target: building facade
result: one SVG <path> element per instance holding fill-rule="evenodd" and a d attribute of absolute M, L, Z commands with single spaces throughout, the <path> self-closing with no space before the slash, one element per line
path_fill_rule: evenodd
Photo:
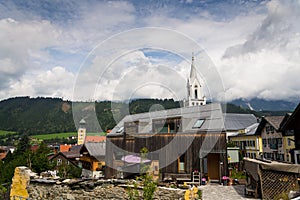
<path fill-rule="evenodd" d="M 287 136 L 291 139 L 287 139 L 287 141 L 286 142 L 292 144 L 290 145 L 294 145 L 294 148 L 291 148 L 290 152 L 291 154 L 291 161 L 296 164 L 300 164 L 300 102 L 294 111 L 287 120 L 282 123 L 280 128 L 283 133 L 290 136 Z"/>
<path fill-rule="evenodd" d="M 238 134 L 233 135 L 229 136 L 229 141 L 235 145 L 237 147 L 239 147 L 241 157 L 258 158 L 261 156 L 263 150 L 262 149 L 262 140 L 260 135 L 255 135 L 258 125 L 258 123 L 254 123 L 254 124 L 244 129 L 241 129 Z"/>
<path fill-rule="evenodd" d="M 114 129 L 107 135 L 106 160 L 106 178 L 117 177 L 119 172 L 122 172 L 131 174 L 140 172 L 139 166 L 140 161 L 126 161 L 127 156 L 136 157 L 140 157 L 140 153 L 141 149 L 146 148 L 149 152 L 146 159 L 150 163 L 157 163 L 162 180 L 170 178 L 191 178 L 192 171 L 199 171 L 203 177 L 213 180 L 220 181 L 222 176 L 228 175 L 227 168 L 226 135 L 224 129 L 223 114 L 220 104 L 208 104 L 206 105 L 180 108 L 141 114 L 129 115 L 122 119 Z"/>
<path fill-rule="evenodd" d="M 274 160 L 279 161 L 291 162 L 291 158 L 290 151 L 293 147 L 293 143 L 292 145 L 290 138 L 293 136 L 287 134 L 283 134 L 283 133 L 280 129 L 280 125 L 283 121 L 285 117 L 286 116 L 265 116 L 267 117 L 263 117 L 261 121 L 257 130 L 257 135 L 261 135 L 262 141 L 263 157 L 266 159 Z"/>
<path fill-rule="evenodd" d="M 82 176 L 86 178 L 96 178 L 103 177 L 104 175 L 103 170 L 104 172 L 105 160 L 105 153 L 106 143 L 104 142 L 98 142 L 92 143 L 94 142 L 91 142 L 83 144 L 80 150 L 80 161 L 82 164 Z"/>

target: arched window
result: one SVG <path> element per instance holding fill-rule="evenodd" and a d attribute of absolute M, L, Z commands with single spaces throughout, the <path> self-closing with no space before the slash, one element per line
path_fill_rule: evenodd
<path fill-rule="evenodd" d="M 198 90 L 196 88 L 194 92 L 195 94 L 195 99 L 198 99 Z"/>

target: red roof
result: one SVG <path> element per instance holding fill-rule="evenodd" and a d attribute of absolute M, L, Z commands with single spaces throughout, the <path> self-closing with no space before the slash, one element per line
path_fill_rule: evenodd
<path fill-rule="evenodd" d="M 39 146 L 38 144 L 35 144 L 30 147 L 30 148 L 32 152 L 36 152 L 38 150 Z"/>
<path fill-rule="evenodd" d="M 101 142 L 106 141 L 106 136 L 86 136 L 85 140 L 86 144 L 88 142 Z"/>
<path fill-rule="evenodd" d="M 6 157 L 7 153 L 8 152 L 3 152 L 1 153 L 0 154 L 0 160 L 4 159 Z"/>
<path fill-rule="evenodd" d="M 64 145 L 60 145 L 60 152 L 68 152 L 69 150 L 72 146 L 73 145 L 69 145 L 65 144 Z"/>

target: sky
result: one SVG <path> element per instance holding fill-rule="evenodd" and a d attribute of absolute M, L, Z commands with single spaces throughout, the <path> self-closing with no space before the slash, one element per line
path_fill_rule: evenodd
<path fill-rule="evenodd" d="M 222 93 L 225 100 L 260 98 L 271 100 L 299 101 L 300 91 L 300 28 L 300 0 L 229 0 L 225 1 L 211 0 L 160 0 L 104 1 L 89 0 L 85 1 L 67 0 L 63 1 L 55 0 L 29 0 L 25 1 L 17 0 L 8 1 L 0 0 L 0 100 L 18 96 L 29 96 L 58 97 L 70 100 L 125 100 L 137 98 L 172 98 L 179 100 L 186 98 L 186 79 L 189 74 L 192 52 L 195 52 L 195 64 L 203 89 L 203 94 L 209 99 L 218 99 L 218 93 Z"/>

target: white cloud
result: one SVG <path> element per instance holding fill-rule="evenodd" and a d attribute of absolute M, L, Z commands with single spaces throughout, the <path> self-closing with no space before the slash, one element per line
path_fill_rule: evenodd
<path fill-rule="evenodd" d="M 294 98 L 299 98 L 300 90 L 299 85 L 299 81 L 295 78 L 295 74 L 300 74 L 300 25 L 298 21 L 300 18 L 300 5 L 299 1 L 271 1 L 268 5 L 268 15 L 257 29 L 248 37 L 246 42 L 231 47 L 227 49 L 222 60 L 219 62 L 222 64 L 221 71 L 225 78 L 224 79 L 227 90 L 228 99 L 258 97 L 268 99 L 279 99 L 294 100 Z"/>
<path fill-rule="evenodd" d="M 35 70 L 37 66 L 34 62 L 42 61 L 43 63 L 47 62 L 48 55 L 44 48 L 48 47 L 57 43 L 55 39 L 56 35 L 57 35 L 56 31 L 50 23 L 46 21 L 40 21 L 22 22 L 16 21 L 12 19 L 2 19 L 0 22 L 0 41 L 1 45 L 0 50 L 0 75 L 1 89 L 7 89 L 10 83 L 18 80 L 23 74 L 29 70 Z"/>
<path fill-rule="evenodd" d="M 266 4 L 262 3 L 256 6 L 241 4 L 223 8 L 228 9 L 227 14 L 232 10 L 232 15 L 227 17 L 215 12 L 196 7 L 186 14 L 186 6 L 181 10 L 182 3 L 170 5 L 163 3 L 151 6 L 137 7 L 137 3 L 125 1 L 97 1 L 90 3 L 73 1 L 66 6 L 66 13 L 61 12 L 62 16 L 59 20 L 65 19 L 65 21 L 57 21 L 49 16 L 44 19 L 45 10 L 31 13 L 27 10 L 21 11 L 12 5 L 3 15 L 11 17 L 0 20 L 0 98 L 18 95 L 39 95 L 71 97 L 73 89 L 74 78 L 81 61 L 88 52 L 98 44 L 114 34 L 131 28 L 147 26 L 157 26 L 181 32 L 190 37 L 201 45 L 216 65 L 226 87 L 228 99 L 259 97 L 273 99 L 286 99 L 299 97 L 300 90 L 297 76 L 300 72 L 300 26 L 298 22 L 300 18 L 300 11 L 299 1 L 273 0 Z M 131 94 L 141 97 L 159 97 L 164 98 L 171 95 L 166 89 L 162 89 L 158 86 L 158 82 L 177 91 L 180 98 L 185 96 L 185 80 L 189 64 L 185 63 L 179 64 L 170 59 L 148 57 L 142 51 L 138 50 L 116 60 L 110 67 L 102 66 L 103 60 L 96 59 L 109 59 L 104 55 L 89 61 L 96 66 L 86 71 L 80 71 L 79 75 L 82 82 L 83 98 L 85 92 L 91 90 L 91 85 L 96 84 L 94 80 L 99 80 L 101 93 L 95 91 L 95 98 L 109 99 L 126 97 Z M 133 41 L 143 39 L 147 41 L 147 37 L 143 38 L 139 35 L 134 35 L 126 41 L 121 41 L 111 44 L 118 51 L 119 42 L 127 44 L 129 49 Z M 174 45 L 181 42 L 171 36 L 168 41 L 161 39 L 161 46 Z M 193 7 L 195 1 L 187 1 L 183 5 Z M 168 78 L 172 76 L 179 77 L 183 81 L 175 81 Z M 143 89 L 138 86 L 144 83 L 152 84 L 153 88 L 146 84 Z M 164 69 L 172 69 L 168 77 Z M 226 3 L 221 3 L 218 8 L 222 8 Z M 244 12 L 238 12 L 236 8 L 241 8 Z M 206 84 L 211 84 L 209 76 Z M 6 8 L 0 5 L 0 11 Z M 103 71 L 105 76 L 101 78 Z"/>
<path fill-rule="evenodd" d="M 74 83 L 74 78 L 75 78 L 74 74 L 70 72 L 65 70 L 65 68 L 60 66 L 56 66 L 50 70 L 43 71 L 39 70 L 31 74 L 25 74 L 18 80 L 20 81 L 15 81 L 10 84 L 10 89 L 4 95 L 3 92 L 1 96 L 3 99 L 3 95 L 14 96 L 41 96 L 62 97 L 68 99 L 72 99 L 72 90 Z"/>

